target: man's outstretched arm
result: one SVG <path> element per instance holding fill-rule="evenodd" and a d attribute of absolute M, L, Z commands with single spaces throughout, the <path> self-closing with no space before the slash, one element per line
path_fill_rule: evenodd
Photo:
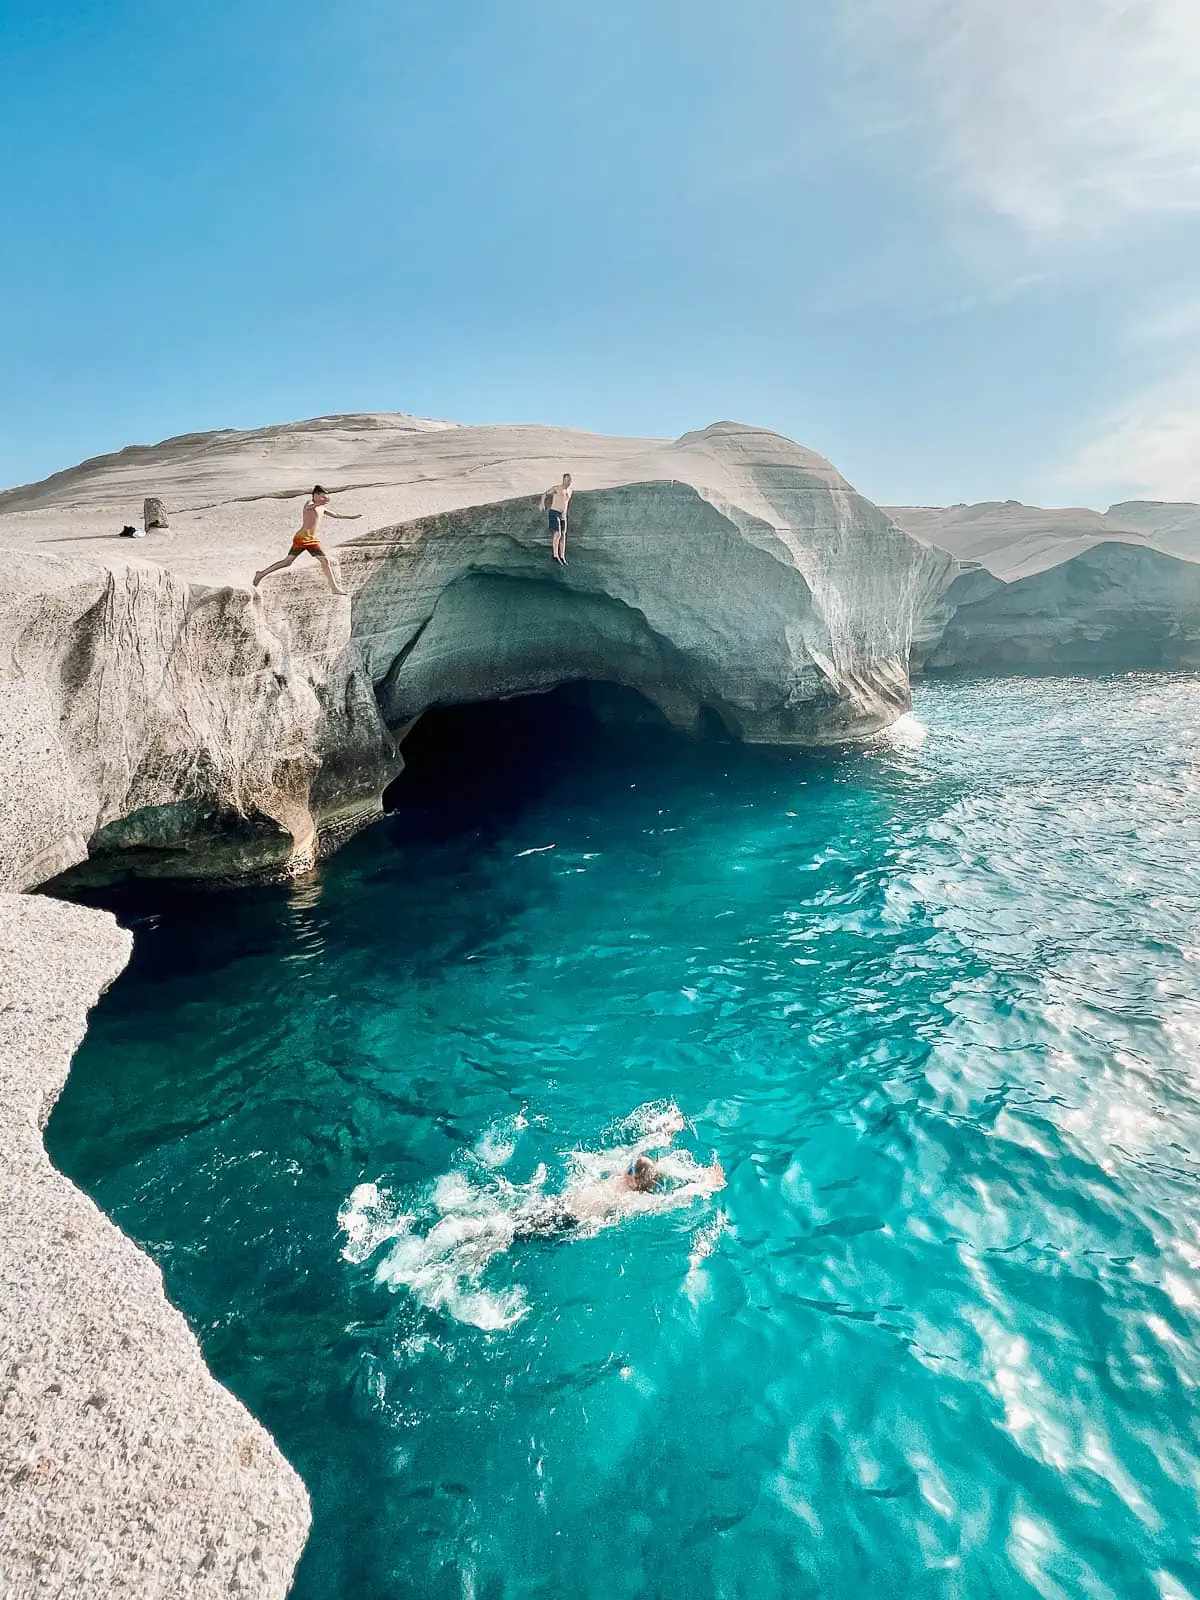
<path fill-rule="evenodd" d="M 665 1211 L 681 1206 L 697 1198 L 710 1196 L 726 1187 L 727 1181 L 724 1169 L 715 1157 L 711 1165 L 701 1167 L 692 1177 L 673 1186 L 628 1198 L 627 1204 L 641 1211 Z"/>
<path fill-rule="evenodd" d="M 363 514 L 359 513 L 350 514 L 338 513 L 327 508 L 324 515 L 335 520 L 357 520 L 361 518 Z"/>

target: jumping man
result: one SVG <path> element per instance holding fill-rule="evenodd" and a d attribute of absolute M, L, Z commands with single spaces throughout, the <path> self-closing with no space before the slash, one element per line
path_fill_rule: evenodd
<path fill-rule="evenodd" d="M 304 507 L 301 528 L 295 533 L 289 555 L 256 574 L 253 581 L 255 588 L 269 574 L 288 567 L 304 552 L 315 557 L 322 569 L 332 592 L 337 595 L 345 595 L 346 591 L 340 587 L 334 576 L 328 559 L 320 544 L 320 528 L 325 515 L 336 520 L 357 520 L 362 514 L 340 514 L 328 509 L 328 494 L 320 485 L 316 485 Z"/>
<path fill-rule="evenodd" d="M 552 537 L 552 557 L 566 566 L 566 524 L 568 507 L 572 493 L 570 473 L 564 473 L 561 483 L 544 492 L 540 501 L 541 510 L 549 509 L 549 527 Z"/>

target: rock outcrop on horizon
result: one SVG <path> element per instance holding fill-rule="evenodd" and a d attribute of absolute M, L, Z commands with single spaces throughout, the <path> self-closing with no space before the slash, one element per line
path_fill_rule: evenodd
<path fill-rule="evenodd" d="M 330 419 L 249 434 L 204 435 L 123 452 L 0 497 L 0 547 L 8 547 L 0 596 L 0 887 L 27 888 L 93 855 L 119 856 L 122 868 L 190 877 L 230 877 L 309 862 L 320 838 L 335 839 L 373 815 L 401 763 L 402 734 L 428 706 L 538 692 L 572 680 L 604 680 L 636 690 L 681 729 L 718 724 L 743 741 L 811 746 L 864 738 L 909 708 L 908 654 L 931 646 L 947 617 L 940 600 L 954 563 L 901 530 L 815 454 L 764 430 L 722 423 L 671 443 L 606 439 L 538 428 L 463 428 L 372 416 Z M 312 563 L 269 578 L 256 598 L 248 585 L 254 569 L 286 549 L 303 495 L 318 476 L 334 493 L 333 510 L 363 512 L 365 525 L 327 522 L 327 535 L 354 529 L 335 551 L 349 600 L 333 598 Z M 575 474 L 568 569 L 553 565 L 535 496 L 566 469 Z M 172 524 L 128 555 L 113 535 L 148 492 L 163 497 Z"/>
<path fill-rule="evenodd" d="M 889 507 L 897 523 L 953 553 L 961 568 L 944 595 L 949 618 L 940 638 L 930 646 L 917 644 L 913 668 L 933 672 L 1080 672 L 1114 670 L 1182 669 L 1200 666 L 1200 506 L 1182 503 L 1128 502 L 1099 513 L 1082 508 L 1046 509 L 1009 502 L 945 508 Z"/>
<path fill-rule="evenodd" d="M 1104 514 L 1087 508 L 1042 508 L 1014 500 L 945 507 L 884 506 L 884 511 L 906 531 L 949 552 L 967 566 L 978 564 L 1005 581 L 1014 581 L 1065 562 L 1102 544 L 1119 543 L 1189 560 L 1200 560 L 1200 506 L 1194 504 L 1136 501 L 1113 505 Z"/>
<path fill-rule="evenodd" d="M 1056 566 L 1007 583 L 980 569 L 960 574 L 946 594 L 954 611 L 938 643 L 917 661 L 928 672 L 1039 673 L 1200 668 L 1200 565 L 1118 542 L 1102 543 Z"/>

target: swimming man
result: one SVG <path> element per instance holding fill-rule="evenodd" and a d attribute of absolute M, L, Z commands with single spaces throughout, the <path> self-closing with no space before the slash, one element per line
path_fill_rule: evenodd
<path fill-rule="evenodd" d="M 570 473 L 564 473 L 560 484 L 545 491 L 540 500 L 540 509 L 549 510 L 549 528 L 552 538 L 552 558 L 566 566 L 566 531 L 567 513 L 572 492 L 572 479 Z"/>
<path fill-rule="evenodd" d="M 328 509 L 329 496 L 322 486 L 316 484 L 303 510 L 301 528 L 295 533 L 289 555 L 255 574 L 253 584 L 255 589 L 267 575 L 290 566 L 301 554 L 308 553 L 318 561 L 334 594 L 344 596 L 347 592 L 340 587 L 334 576 L 328 559 L 320 543 L 321 524 L 325 516 L 338 520 L 357 520 L 362 514 L 340 514 Z"/>
<path fill-rule="evenodd" d="M 632 1214 L 670 1209 L 701 1196 L 710 1195 L 725 1187 L 727 1179 L 717 1158 L 684 1181 L 670 1185 L 658 1164 L 644 1154 L 636 1154 L 621 1172 L 564 1190 L 558 1195 L 536 1199 L 516 1211 L 514 1239 L 557 1234 L 585 1223 L 606 1227 Z"/>

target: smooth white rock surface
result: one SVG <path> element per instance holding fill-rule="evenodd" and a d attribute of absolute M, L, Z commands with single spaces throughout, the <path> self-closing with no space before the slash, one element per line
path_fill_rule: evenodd
<path fill-rule="evenodd" d="M 954 565 L 940 552 L 904 533 L 815 453 L 767 431 L 725 422 L 672 442 L 608 438 L 539 427 L 470 428 L 374 414 L 179 439 L 102 458 L 0 499 L 0 676 L 13 687 L 0 704 L 0 886 L 22 888 L 83 859 L 90 845 L 156 872 L 217 877 L 309 861 L 319 836 L 334 839 L 372 814 L 401 761 L 396 739 L 430 703 L 533 692 L 579 678 L 603 678 L 639 690 L 683 727 L 711 712 L 744 740 L 813 745 L 869 736 L 909 708 L 909 646 L 936 639 L 946 616 L 939 599 Z M 318 479 L 359 522 L 326 521 L 326 541 L 352 597 L 336 599 L 308 557 L 250 594 L 253 571 L 286 552 L 306 493 Z M 569 568 L 555 566 L 536 496 L 568 470 L 574 475 Z M 172 529 L 133 544 L 116 536 L 149 492 L 164 499 Z"/>
<path fill-rule="evenodd" d="M 1108 542 L 1123 543 L 1190 560 L 1200 560 L 1200 506 L 1185 503 L 1129 502 L 1112 506 L 1105 514 L 1086 508 L 1044 508 L 1010 501 L 943 507 L 890 506 L 883 508 L 901 527 L 951 553 L 961 562 L 977 562 L 1005 581 L 1026 577 Z"/>

